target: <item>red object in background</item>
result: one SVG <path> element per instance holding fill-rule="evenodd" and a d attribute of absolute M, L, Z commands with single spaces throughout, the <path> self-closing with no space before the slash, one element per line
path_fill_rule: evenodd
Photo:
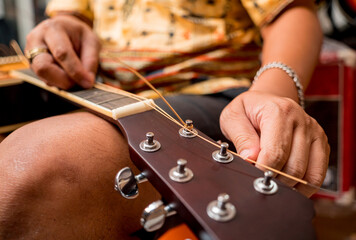
<path fill-rule="evenodd" d="M 356 185 L 356 153 L 354 153 L 356 149 L 356 52 L 352 49 L 343 44 L 329 39 L 325 39 L 319 63 L 305 94 L 306 100 L 306 111 L 319 122 L 328 136 L 331 149 L 331 154 L 328 172 L 322 188 L 329 191 L 321 190 L 314 196 L 332 198 L 336 199 L 341 198 L 343 194 L 352 190 Z"/>
<path fill-rule="evenodd" d="M 356 0 L 346 0 L 347 3 L 354 12 L 356 12 Z"/>

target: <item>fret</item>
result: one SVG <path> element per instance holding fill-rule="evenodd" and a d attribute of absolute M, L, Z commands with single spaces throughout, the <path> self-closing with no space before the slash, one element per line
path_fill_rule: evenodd
<path fill-rule="evenodd" d="M 100 89 L 94 88 L 93 89 L 83 90 L 75 92 L 72 92 L 72 94 L 97 104 L 99 105 L 110 101 L 119 99 L 126 98 L 126 96 L 115 93 L 108 92 Z"/>
<path fill-rule="evenodd" d="M 106 94 L 97 99 L 91 99 L 91 101 L 93 101 L 100 105 L 104 104 L 105 103 L 114 101 L 124 98 L 123 96 L 117 96 L 114 94 L 108 94 L 106 95 Z"/>
<path fill-rule="evenodd" d="M 111 110 L 117 109 L 117 108 L 129 105 L 138 102 L 137 100 L 126 97 L 118 100 L 114 100 L 110 102 L 105 103 L 100 106 L 102 106 Z"/>
<path fill-rule="evenodd" d="M 135 100 L 126 96 L 118 94 L 119 93 L 113 93 L 102 90 L 100 89 L 94 88 L 92 89 L 86 90 L 82 90 L 75 92 L 70 92 L 74 95 L 77 96 L 97 105 L 99 105 L 108 109 L 111 110 L 115 109 L 137 102 L 137 100 Z"/>
<path fill-rule="evenodd" d="M 72 92 L 70 93 L 74 94 L 79 97 L 86 99 L 88 99 L 97 95 L 101 93 L 95 89 L 89 89 L 87 90 L 82 90 L 74 92 Z"/>

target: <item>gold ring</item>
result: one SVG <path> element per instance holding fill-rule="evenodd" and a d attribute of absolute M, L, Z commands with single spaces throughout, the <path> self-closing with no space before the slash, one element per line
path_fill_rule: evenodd
<path fill-rule="evenodd" d="M 31 64 L 33 60 L 36 56 L 37 56 L 42 53 L 48 53 L 48 48 L 46 47 L 36 47 L 34 48 L 29 50 L 25 52 L 25 55 L 27 59 L 28 59 Z"/>

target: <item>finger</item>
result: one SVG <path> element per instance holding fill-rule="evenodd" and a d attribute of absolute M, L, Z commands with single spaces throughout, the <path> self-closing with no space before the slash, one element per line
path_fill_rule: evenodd
<path fill-rule="evenodd" d="M 26 40 L 25 52 L 35 48 L 48 48 L 46 44 L 43 39 L 43 37 L 39 30 L 37 30 L 35 29 L 34 31 L 27 35 Z"/>
<path fill-rule="evenodd" d="M 65 73 L 54 61 L 53 57 L 48 53 L 41 53 L 32 59 L 31 67 L 33 70 L 40 78 L 43 81 L 47 84 L 52 86 L 56 86 L 62 89 L 69 89 L 74 85 L 72 81 L 68 77 Z M 43 39 L 43 35 L 38 30 L 34 30 L 32 33 L 27 36 L 27 41 L 25 51 L 28 51 L 34 48 L 42 47 L 47 48 L 47 46 Z"/>
<path fill-rule="evenodd" d="M 304 179 L 309 183 L 315 186 L 320 187 L 325 177 L 327 167 L 328 167 L 330 148 L 328 144 L 325 135 L 324 137 L 320 137 L 315 140 L 311 145 L 307 170 L 305 174 Z M 314 193 L 318 191 L 318 188 L 313 187 L 299 183 L 294 187 L 300 192 L 306 196 L 311 197 Z"/>
<path fill-rule="evenodd" d="M 220 125 L 223 133 L 229 140 L 233 142 L 238 154 L 243 158 L 248 158 L 256 161 L 260 148 L 259 140 L 260 141 L 258 134 L 246 115 L 245 110 L 241 101 L 234 101 L 227 106 L 222 113 L 220 119 Z"/>
<path fill-rule="evenodd" d="M 261 169 L 261 170 L 265 170 L 263 164 L 277 170 L 281 170 L 287 161 L 290 154 L 293 136 L 294 128 L 294 118 L 292 117 L 293 113 L 292 109 L 287 110 L 287 111 L 283 109 L 283 103 L 274 104 L 273 103 L 268 105 L 263 110 L 262 117 L 260 121 L 260 125 L 261 137 L 260 146 L 261 150 L 257 160 L 257 167 Z"/>
<path fill-rule="evenodd" d="M 295 177 L 302 179 L 304 176 L 308 165 L 310 145 L 310 137 L 307 130 L 308 128 L 304 125 L 300 125 L 295 128 L 293 136 L 292 144 L 289 158 L 282 170 L 283 172 Z M 286 184 L 291 187 L 297 184 L 297 182 L 289 178 L 280 175 L 276 177 Z"/>
<path fill-rule="evenodd" d="M 74 50 L 71 42 L 67 34 L 63 31 L 58 30 L 58 28 L 49 28 L 48 32 L 45 36 L 45 41 L 49 48 L 55 60 L 64 70 L 69 77 L 71 79 L 78 84 L 84 88 L 88 88 L 92 86 L 92 80 L 89 74 L 84 68 L 78 56 Z"/>
<path fill-rule="evenodd" d="M 61 68 L 56 64 L 55 63 L 53 58 L 50 54 L 46 53 L 43 53 L 38 55 L 34 58 L 31 66 L 35 73 L 45 82 L 49 85 L 52 86 L 56 86 L 62 89 L 68 89 L 74 86 L 74 82 L 70 79 L 69 79 L 67 75 L 62 68 Z"/>
<path fill-rule="evenodd" d="M 84 29 L 81 46 L 82 44 L 80 58 L 84 68 L 88 71 L 89 71 L 92 82 L 94 83 L 96 73 L 99 62 L 99 57 L 100 45 L 99 41 L 94 33 L 90 30 L 85 30 Z"/>

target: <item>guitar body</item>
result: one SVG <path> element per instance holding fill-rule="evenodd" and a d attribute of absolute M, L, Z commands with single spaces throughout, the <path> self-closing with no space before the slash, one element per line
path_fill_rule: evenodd
<path fill-rule="evenodd" d="M 97 89 L 83 90 L 76 92 L 66 92 L 47 86 L 41 82 L 30 71 L 18 71 L 11 73 L 15 76 L 47 90 L 92 111 L 116 124 L 126 137 L 129 145 L 132 161 L 162 195 L 164 202 L 173 206 L 175 211 L 184 219 L 200 239 L 218 239 L 222 240 L 237 239 L 314 239 L 315 235 L 312 223 L 314 214 L 312 202 L 297 192 L 277 181 L 278 190 L 275 194 L 269 195 L 261 194 L 254 189 L 254 182 L 256 178 L 263 177 L 263 172 L 235 155 L 231 163 L 220 163 L 213 160 L 212 153 L 218 149 L 217 147 L 199 137 L 187 138 L 180 136 L 178 132 L 181 127 L 155 110 L 142 109 L 136 113 L 125 116 L 116 114 L 117 109 L 113 103 L 119 100 L 102 100 L 112 98 L 114 91 L 105 91 Z M 227 193 L 230 197 L 229 202 L 235 206 L 236 214 L 232 219 L 226 222 L 219 222 L 210 218 L 207 213 L 207 206 L 222 193 Z M 177 167 L 177 159 L 186 159 L 188 168 L 192 170 L 194 176 L 189 182 L 179 183 L 170 179 L 169 173 L 172 168 Z M 156 140 L 161 143 L 161 148 L 154 152 L 144 152 L 139 146 L 142 141 L 146 139 L 146 132 L 153 132 Z M 200 136 L 209 139 L 203 133 L 199 132 Z"/>
<path fill-rule="evenodd" d="M 10 79 L 0 80 L 0 134 L 9 132 L 26 123 L 31 121 L 72 111 L 78 109 L 73 104 L 67 102 L 55 95 L 49 93 L 45 90 L 18 79 L 8 78 Z"/>

